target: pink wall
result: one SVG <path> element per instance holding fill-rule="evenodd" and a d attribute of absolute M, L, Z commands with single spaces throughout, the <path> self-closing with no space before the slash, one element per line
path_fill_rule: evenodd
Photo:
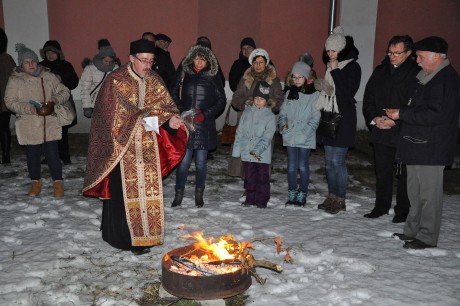
<path fill-rule="evenodd" d="M 130 41 L 138 39 L 143 32 L 147 31 L 167 33 L 173 40 L 170 49 L 173 60 L 176 66 L 199 35 L 206 35 L 211 39 L 214 50 L 227 78 L 231 65 L 238 55 L 240 39 L 246 36 L 253 36 L 258 46 L 266 49 L 275 63 L 279 76 L 283 79 L 301 53 L 310 50 L 315 60 L 315 68 L 320 76 L 324 73 L 324 66 L 321 61 L 321 53 L 327 36 L 329 1 L 302 0 L 232 0 L 223 2 L 212 0 L 140 0 L 135 2 L 118 0 L 66 0 L 48 0 L 50 39 L 57 39 L 63 47 L 67 59 L 72 62 L 78 73 L 82 71 L 80 63 L 84 57 L 92 57 L 97 51 L 97 40 L 104 37 L 109 39 L 123 63 L 127 61 Z M 381 61 L 388 41 L 393 35 L 407 33 L 417 40 L 430 35 L 441 35 L 449 42 L 449 56 L 454 66 L 460 70 L 460 41 L 456 32 L 460 27 L 460 1 L 456 0 L 379 0 L 375 47 L 375 65 Z"/>
<path fill-rule="evenodd" d="M 289 0 L 281 2 L 276 0 L 234 0 L 225 2 L 210 0 L 196 0 L 130 1 L 48 0 L 48 8 L 50 31 L 50 38 L 60 41 L 67 59 L 72 63 L 79 74 L 82 70 L 80 64 L 84 57 L 92 57 L 97 51 L 97 40 L 103 37 L 108 38 L 122 62 L 126 62 L 129 51 L 129 42 L 138 38 L 144 31 L 161 32 L 168 34 L 173 41 L 169 49 L 176 67 L 198 36 L 205 35 L 211 39 L 213 48 L 227 78 L 232 63 L 238 56 L 240 40 L 246 36 L 252 36 L 259 47 L 266 48 L 275 62 L 279 76 L 283 78 L 301 53 L 307 50 L 311 52 L 317 61 L 317 69 L 321 69 L 320 56 L 327 33 L 328 13 L 329 1 L 302 0 Z"/>
<path fill-rule="evenodd" d="M 376 33 L 374 66 L 379 64 L 383 58 L 388 42 L 392 36 L 400 34 L 409 34 L 415 42 L 428 36 L 441 36 L 448 42 L 449 46 L 448 56 L 453 66 L 460 72 L 460 41 L 459 37 L 460 21 L 460 1 L 456 0 L 387 0 L 378 2 L 378 15 Z"/>
<path fill-rule="evenodd" d="M 4 25 L 3 8 L 3 2 L 4 1 L 0 0 L 0 27 L 4 28 L 3 29 L 5 28 Z"/>

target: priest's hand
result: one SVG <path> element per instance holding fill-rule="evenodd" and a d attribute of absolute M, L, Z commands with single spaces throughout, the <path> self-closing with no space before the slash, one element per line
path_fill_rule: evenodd
<path fill-rule="evenodd" d="M 169 121 L 169 124 L 170 128 L 174 129 L 178 129 L 182 124 L 183 126 L 183 121 L 178 115 L 174 115 L 176 116 L 171 117 Z"/>

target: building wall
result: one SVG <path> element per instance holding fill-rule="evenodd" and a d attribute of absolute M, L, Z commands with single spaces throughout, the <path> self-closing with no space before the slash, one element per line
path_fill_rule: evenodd
<path fill-rule="evenodd" d="M 378 65 L 384 57 L 388 42 L 392 36 L 400 34 L 409 34 L 415 42 L 428 36 L 441 36 L 448 42 L 449 46 L 448 56 L 453 66 L 460 72 L 460 38 L 459 34 L 460 24 L 460 0 L 385 0 L 378 3 L 378 9 L 375 48 L 374 66 Z"/>

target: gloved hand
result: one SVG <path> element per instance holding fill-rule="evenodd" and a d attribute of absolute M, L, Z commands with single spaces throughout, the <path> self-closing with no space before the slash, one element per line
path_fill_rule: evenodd
<path fill-rule="evenodd" d="M 92 117 L 93 109 L 94 108 L 83 108 L 84 114 L 85 117 L 90 118 Z"/>
<path fill-rule="evenodd" d="M 205 116 L 204 115 L 200 109 L 196 109 L 197 114 L 194 117 L 194 122 L 201 122 L 205 120 Z"/>
<path fill-rule="evenodd" d="M 323 79 L 316 79 L 314 82 L 314 86 L 316 90 L 320 91 L 324 91 L 327 95 L 332 95 L 334 90 L 333 86 L 328 83 L 329 82 Z"/>
<path fill-rule="evenodd" d="M 257 159 L 259 161 L 261 161 L 262 157 L 261 159 L 261 156 L 257 155 L 254 151 L 251 151 L 250 154 L 251 155 Z"/>

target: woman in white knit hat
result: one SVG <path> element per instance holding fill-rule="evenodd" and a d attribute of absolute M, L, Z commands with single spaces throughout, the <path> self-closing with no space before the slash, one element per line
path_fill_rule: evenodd
<path fill-rule="evenodd" d="M 330 137 L 319 134 L 319 142 L 324 145 L 325 152 L 326 174 L 328 185 L 328 194 L 324 202 L 317 207 L 323 209 L 327 212 L 334 214 L 346 209 L 345 201 L 346 195 L 348 175 L 346 163 L 346 156 L 349 148 L 355 145 L 357 116 L 356 113 L 356 101 L 354 97 L 360 85 L 361 75 L 361 69 L 357 61 L 359 52 L 355 46 L 352 36 L 345 36 L 343 30 L 340 26 L 335 28 L 332 34 L 327 38 L 323 55 L 323 61 L 326 65 L 327 69 L 324 79 L 319 79 L 315 81 L 315 87 L 321 91 L 317 104 L 317 108 L 321 111 L 322 115 L 332 112 L 340 113 L 341 117 L 338 129 L 335 138 Z"/>

